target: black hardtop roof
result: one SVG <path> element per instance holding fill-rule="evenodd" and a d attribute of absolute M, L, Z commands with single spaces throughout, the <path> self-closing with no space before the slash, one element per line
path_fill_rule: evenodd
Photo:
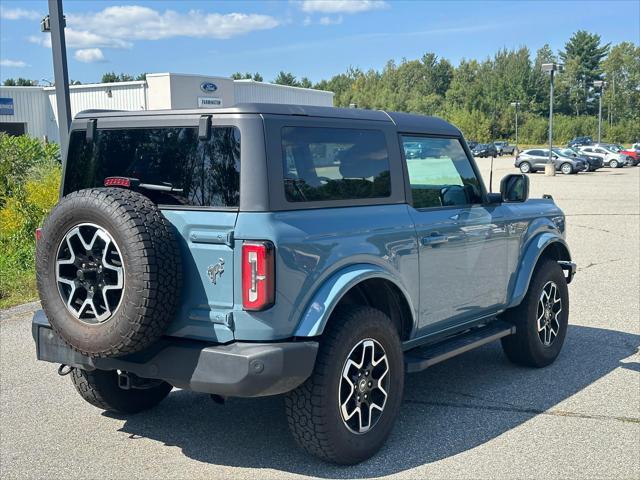
<path fill-rule="evenodd" d="M 291 115 L 317 117 L 390 122 L 395 124 L 399 132 L 457 136 L 461 135 L 460 131 L 453 125 L 440 118 L 399 112 L 387 112 L 380 110 L 372 110 L 353 108 L 345 108 L 283 104 L 247 103 L 226 108 L 208 109 L 125 111 L 111 110 L 86 110 L 77 114 L 75 118 L 79 119 L 98 118 L 185 115 L 230 114 L 258 114 Z"/>

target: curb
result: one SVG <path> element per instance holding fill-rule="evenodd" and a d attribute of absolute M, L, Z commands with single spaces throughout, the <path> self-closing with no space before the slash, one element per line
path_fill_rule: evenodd
<path fill-rule="evenodd" d="M 9 308 L 8 309 L 0 310 L 0 321 L 10 317 L 34 312 L 40 309 L 41 305 L 39 301 L 36 301 L 28 303 Z"/>

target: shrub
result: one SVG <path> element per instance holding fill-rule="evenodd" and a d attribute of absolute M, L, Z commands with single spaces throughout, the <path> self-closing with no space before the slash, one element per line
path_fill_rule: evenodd
<path fill-rule="evenodd" d="M 0 252 L 0 308 L 35 298 L 35 284 L 34 261 L 35 241 L 34 232 L 57 201 L 61 175 L 61 169 L 59 161 L 59 147 L 55 144 L 45 144 L 39 140 L 28 137 L 11 137 L 0 133 Z"/>

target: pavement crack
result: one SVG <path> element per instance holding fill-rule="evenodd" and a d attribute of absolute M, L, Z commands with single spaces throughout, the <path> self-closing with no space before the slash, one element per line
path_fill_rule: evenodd
<path fill-rule="evenodd" d="M 515 406 L 511 407 L 492 405 L 469 404 L 465 403 L 449 402 L 425 401 L 413 399 L 405 399 L 405 403 L 413 404 L 454 408 L 491 411 L 519 413 L 534 415 L 541 415 L 559 417 L 566 417 L 587 419 L 596 420 L 609 420 L 630 423 L 640 424 L 640 418 L 634 417 L 587 414 L 561 410 L 543 410 L 531 408 L 517 407 Z"/>
<path fill-rule="evenodd" d="M 592 262 L 587 265 L 583 267 L 579 267 L 577 270 L 578 272 L 586 270 L 592 267 L 597 266 L 604 265 L 623 260 L 620 258 L 616 258 L 618 259 L 613 259 L 601 262 Z"/>
<path fill-rule="evenodd" d="M 626 237 L 618 232 L 616 232 L 602 228 L 595 227 L 573 223 L 572 222 L 571 227 L 577 227 L 589 230 L 601 232 L 606 233 L 620 237 L 626 239 Z"/>

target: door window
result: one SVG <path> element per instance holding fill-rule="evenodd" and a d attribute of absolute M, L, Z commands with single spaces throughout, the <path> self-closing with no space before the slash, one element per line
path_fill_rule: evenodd
<path fill-rule="evenodd" d="M 412 194 L 414 208 L 423 208 L 477 204 L 482 202 L 480 183 L 459 140 L 446 138 L 435 138 L 408 136 L 402 136 L 403 145 Z"/>
<path fill-rule="evenodd" d="M 290 202 L 302 202 L 378 198 L 389 197 L 391 193 L 389 156 L 384 132 L 377 130 L 305 127 L 284 127 L 282 131 L 282 157 L 284 173 L 284 184 L 286 199 Z"/>

